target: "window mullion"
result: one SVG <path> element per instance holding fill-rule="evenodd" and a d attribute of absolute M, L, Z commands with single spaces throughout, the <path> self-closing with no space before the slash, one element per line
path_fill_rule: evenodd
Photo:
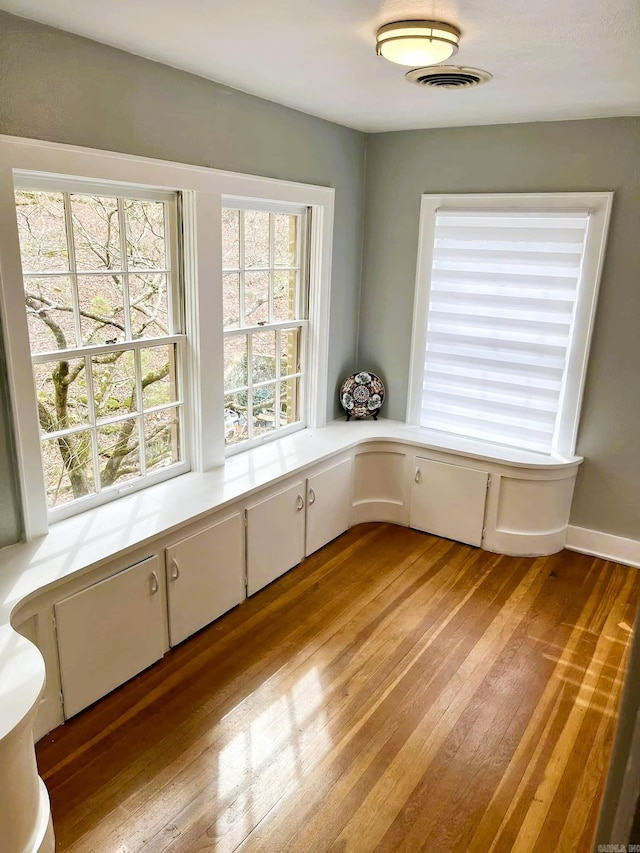
<path fill-rule="evenodd" d="M 268 272 L 269 276 L 268 311 L 269 323 L 274 323 L 274 286 L 275 274 L 274 270 L 275 262 L 275 215 L 272 211 L 269 215 L 269 268 Z"/>
<path fill-rule="evenodd" d="M 296 372 L 300 378 L 298 382 L 298 396 L 299 404 L 297 418 L 304 421 L 306 424 L 308 407 L 309 407 L 308 396 L 310 392 L 310 383 L 305 381 L 307 368 L 305 355 L 307 351 L 307 341 L 308 327 L 301 328 L 299 337 L 298 350 L 296 354 Z"/>
<path fill-rule="evenodd" d="M 128 258 L 126 232 L 126 220 L 124 208 L 124 199 L 118 198 L 117 203 L 120 238 L 121 264 L 122 271 L 121 278 L 121 284 L 124 307 L 125 329 L 125 338 L 129 341 L 133 337 L 131 323 L 131 309 L 129 291 Z"/>
<path fill-rule="evenodd" d="M 275 269 L 275 266 L 251 266 L 251 272 L 269 272 L 271 269 Z M 298 266 L 277 266 L 277 272 L 292 272 L 298 270 Z M 225 274 L 237 273 L 242 270 L 239 268 L 224 267 L 222 271 Z"/>
<path fill-rule="evenodd" d="M 247 432 L 249 441 L 253 438 L 253 336 L 250 334 L 247 335 L 247 380 L 248 384 L 247 397 Z"/>
<path fill-rule="evenodd" d="M 55 350 L 34 354 L 32 360 L 34 364 L 46 363 L 62 359 L 68 359 L 90 355 L 101 355 L 113 352 L 121 352 L 143 347 L 152 347 L 179 343 L 185 340 L 186 336 L 182 334 L 170 335 L 149 338 L 141 338 L 116 344 L 92 345 L 59 351 Z"/>
<path fill-rule="evenodd" d="M 69 277 L 69 270 L 55 271 L 42 270 L 44 271 L 28 271 L 23 273 L 23 279 L 47 277 L 52 278 Z M 123 274 L 124 270 L 119 268 L 108 269 L 88 269 L 82 270 L 82 275 L 89 276 L 93 278 L 106 277 Z M 164 268 L 162 269 L 135 269 L 135 274 L 169 274 L 172 270 Z"/>
<path fill-rule="evenodd" d="M 91 432 L 92 456 L 94 471 L 94 478 L 96 493 L 101 493 L 100 463 L 97 436 L 97 416 L 95 400 L 95 392 L 93 379 L 92 362 L 92 357 L 89 355 L 85 355 L 85 368 L 88 406 L 89 410 L 89 420 Z"/>
<path fill-rule="evenodd" d="M 143 478 L 146 474 L 146 458 L 144 436 L 143 396 L 142 377 L 141 352 L 141 348 L 136 348 L 134 352 L 135 375 L 136 385 L 136 394 L 137 426 L 139 438 L 139 457 L 140 473 Z"/>
<path fill-rule="evenodd" d="M 168 315 L 170 319 L 170 331 L 174 334 L 177 330 L 185 332 L 185 324 L 184 287 L 180 287 L 183 283 L 184 268 L 180 261 L 185 251 L 183 235 L 178 226 L 179 221 L 178 204 L 183 209 L 183 199 L 181 195 L 174 203 L 165 203 L 164 207 L 165 219 L 165 249 L 166 281 L 168 301 Z"/>
<path fill-rule="evenodd" d="M 241 328 L 245 326 L 245 247 L 244 232 L 245 222 L 243 210 L 239 210 L 238 222 L 239 232 L 238 236 L 239 242 L 239 261 L 240 265 L 239 280 L 239 325 Z"/>
<path fill-rule="evenodd" d="M 66 191 L 63 195 L 63 203 L 69 265 L 74 313 L 74 324 L 76 336 L 76 345 L 81 346 L 83 342 L 80 313 L 80 307 L 77 276 L 77 270 L 75 254 L 75 241 L 74 236 L 70 194 Z"/>
<path fill-rule="evenodd" d="M 281 335 L 279 331 L 276 331 L 276 384 L 274 422 L 275 430 L 280 429 L 280 399 L 281 377 Z"/>
<path fill-rule="evenodd" d="M 311 215 L 307 212 L 298 218 L 298 227 L 300 232 L 304 233 L 304 240 L 299 240 L 297 259 L 298 270 L 296 271 L 297 317 L 309 318 L 310 258 L 311 234 Z"/>
<path fill-rule="evenodd" d="M 225 329 L 223 333 L 225 337 L 236 337 L 243 336 L 249 333 L 272 331 L 285 331 L 306 328 L 309 322 L 305 320 L 292 320 L 286 322 L 260 325 L 258 326 L 248 326 L 238 329 Z"/>

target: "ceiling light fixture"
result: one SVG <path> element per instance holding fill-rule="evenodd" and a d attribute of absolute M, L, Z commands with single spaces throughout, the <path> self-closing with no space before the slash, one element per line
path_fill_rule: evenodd
<path fill-rule="evenodd" d="M 376 52 L 391 62 L 408 66 L 423 66 L 432 65 L 447 60 L 458 51 L 460 32 L 457 28 L 447 23 L 424 20 L 410 20 L 389 23 L 379 28 L 376 38 Z"/>

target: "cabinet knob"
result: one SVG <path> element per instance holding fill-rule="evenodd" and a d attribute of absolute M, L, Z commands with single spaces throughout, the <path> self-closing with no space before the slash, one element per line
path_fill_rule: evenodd
<path fill-rule="evenodd" d="M 180 571 L 179 566 L 176 559 L 174 557 L 171 561 L 170 580 L 174 581 L 178 579 L 180 575 Z"/>
<path fill-rule="evenodd" d="M 150 578 L 150 586 L 152 594 L 156 594 L 159 590 L 159 584 L 158 577 L 155 571 L 152 570 Z"/>
<path fill-rule="evenodd" d="M 308 493 L 308 504 L 312 506 L 315 502 L 316 498 L 314 490 L 311 488 L 309 488 Z"/>
<path fill-rule="evenodd" d="M 416 483 L 420 483 L 421 479 L 421 473 L 420 468 L 416 468 L 415 474 L 415 478 L 414 479 Z"/>
<path fill-rule="evenodd" d="M 301 511 L 304 509 L 305 503 L 303 498 L 302 495 L 298 495 L 297 502 L 297 511 Z"/>

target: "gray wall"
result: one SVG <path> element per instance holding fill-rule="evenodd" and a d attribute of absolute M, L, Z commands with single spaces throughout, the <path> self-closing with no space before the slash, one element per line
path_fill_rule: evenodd
<path fill-rule="evenodd" d="M 383 375 L 388 387 L 387 417 L 403 419 L 405 415 L 421 193 L 453 193 L 615 190 L 614 204 L 576 452 L 586 457 L 578 479 L 570 523 L 636 539 L 640 533 L 640 118 L 611 119 L 461 128 L 385 133 L 367 137 L 365 237 L 358 362 L 359 369 L 369 368 Z M 465 97 L 465 93 L 453 93 L 451 97 Z"/>
<path fill-rule="evenodd" d="M 0 12 L 0 133 L 79 145 L 333 187 L 336 191 L 329 369 L 329 417 L 336 415 L 339 380 L 354 369 L 360 279 L 365 135 L 100 44 Z M 1 427 L 7 412 L 7 398 L 0 379 L 0 546 L 16 540 L 19 536 L 10 452 Z"/>

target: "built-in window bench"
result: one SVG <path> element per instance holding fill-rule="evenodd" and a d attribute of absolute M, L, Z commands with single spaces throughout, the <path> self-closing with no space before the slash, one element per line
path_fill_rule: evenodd
<path fill-rule="evenodd" d="M 579 457 L 549 456 L 450 438 L 396 421 L 336 421 L 320 429 L 306 430 L 231 457 L 224 466 L 206 473 L 189 473 L 56 524 L 44 538 L 4 549 L 0 554 L 0 791 L 0 837 L 8 851 L 53 851 L 54 845 L 47 792 L 37 773 L 33 743 L 57 725 L 154 662 L 169 649 L 282 574 L 349 527 L 370 520 L 406 525 L 497 552 L 531 556 L 556 552 L 564 546 Z"/>

